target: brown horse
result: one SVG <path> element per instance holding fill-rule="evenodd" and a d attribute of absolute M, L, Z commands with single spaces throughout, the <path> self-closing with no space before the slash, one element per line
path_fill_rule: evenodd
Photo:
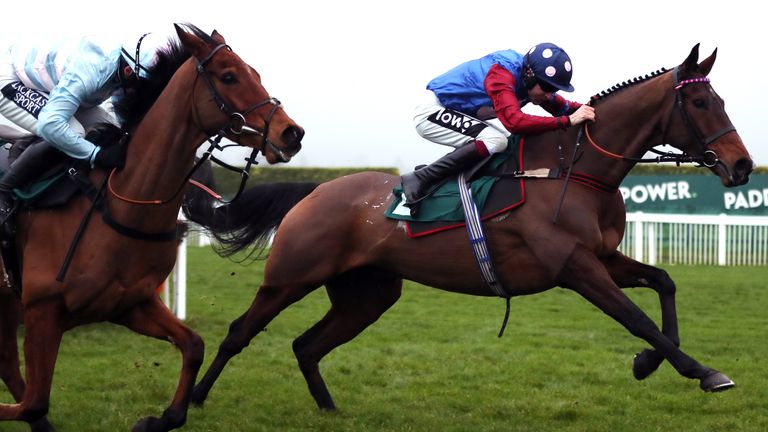
<path fill-rule="evenodd" d="M 176 26 L 179 42 L 172 41 L 143 85 L 149 90 L 156 89 L 155 100 L 149 100 L 140 91 L 116 107 L 131 135 L 124 169 L 111 173 L 108 191 L 104 195 L 102 217 L 92 217 L 84 232 L 62 282 L 56 279 L 78 226 L 91 205 L 86 196 L 79 196 L 63 207 L 41 211 L 26 211 L 18 216 L 18 246 L 23 263 L 22 272 L 26 388 L 18 404 L 0 404 L 0 420 L 19 420 L 31 422 L 42 417 L 48 410 L 54 368 L 63 332 L 74 327 L 89 323 L 107 321 L 123 325 L 137 333 L 172 342 L 181 350 L 182 366 L 177 389 L 170 405 L 159 417 L 145 417 L 134 426 L 136 431 L 167 431 L 185 424 L 192 387 L 203 359 L 203 341 L 198 335 L 173 316 L 156 295 L 155 289 L 167 276 L 174 265 L 176 254 L 175 228 L 182 197 L 179 191 L 192 167 L 197 147 L 212 135 L 226 136 L 241 145 L 260 149 L 269 163 L 286 162 L 299 150 L 304 131 L 283 110 L 262 86 L 259 74 L 230 49 L 221 35 L 215 31 L 210 36 L 191 25 Z M 94 184 L 103 184 L 110 173 L 95 171 L 89 176 Z M 21 382 L 20 376 L 10 376 L 5 382 Z"/>
<path fill-rule="evenodd" d="M 754 165 L 725 111 L 723 103 L 706 79 L 715 60 L 716 52 L 698 64 L 698 44 L 684 62 L 672 71 L 661 71 L 620 85 L 592 99 L 599 120 L 590 127 L 589 141 L 576 153 L 572 152 L 581 133 L 575 129 L 525 137 L 524 166 L 528 169 L 559 166 L 559 154 L 577 155 L 572 178 L 556 223 L 552 221 L 563 187 L 563 179 L 526 179 L 527 204 L 484 222 L 484 229 L 502 287 L 512 296 L 535 294 L 559 286 L 573 290 L 653 348 L 637 354 L 632 371 L 638 380 L 649 376 L 665 358 L 682 376 L 699 380 L 704 391 L 720 391 L 735 385 L 727 376 L 698 362 L 680 350 L 675 301 L 675 285 L 666 272 L 630 259 L 616 250 L 624 234 L 626 213 L 617 187 L 642 155 L 655 146 L 668 143 L 707 165 L 728 187 L 746 183 Z M 293 342 L 293 349 L 310 391 L 320 409 L 336 408 L 319 370 L 319 361 L 336 347 L 353 339 L 399 299 L 403 278 L 452 292 L 491 297 L 495 294 L 483 280 L 464 229 L 455 229 L 415 239 L 408 238 L 404 224 L 384 217 L 400 179 L 383 173 L 370 172 L 340 178 L 321 185 L 290 209 L 279 224 L 266 265 L 263 282 L 249 309 L 233 322 L 212 364 L 193 392 L 193 402 L 202 403 L 229 359 L 238 353 L 284 309 L 324 284 L 332 306 L 321 320 Z M 237 208 L 221 208 L 213 213 L 219 219 L 210 225 L 231 252 L 246 246 L 265 226 L 244 227 L 247 199 L 256 202 L 257 194 L 247 194 Z M 661 302 L 662 330 L 620 290 L 629 287 L 649 287 L 657 292 Z M 241 219 L 230 227 L 222 220 Z"/>

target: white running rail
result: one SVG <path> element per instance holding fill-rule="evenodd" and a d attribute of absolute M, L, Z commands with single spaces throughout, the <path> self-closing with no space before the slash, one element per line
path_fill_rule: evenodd
<path fill-rule="evenodd" d="M 624 238 L 619 248 L 622 253 L 637 260 L 651 265 L 662 264 L 713 265 L 732 266 L 768 266 L 768 217 L 758 216 L 696 215 L 638 213 L 627 213 L 627 225 Z"/>

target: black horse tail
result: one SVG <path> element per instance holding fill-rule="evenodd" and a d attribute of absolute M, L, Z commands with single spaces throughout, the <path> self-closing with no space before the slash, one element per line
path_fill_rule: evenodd
<path fill-rule="evenodd" d="M 215 207 L 215 199 L 202 189 L 190 186 L 185 193 L 183 210 L 186 217 L 201 226 L 217 240 L 217 252 L 222 256 L 230 256 L 250 246 L 259 249 L 265 247 L 287 212 L 317 187 L 318 183 L 271 183 L 257 185 L 246 190 L 232 203 Z M 212 170 L 209 177 L 206 170 L 200 170 L 192 178 L 208 187 L 213 187 Z M 200 168 L 206 168 L 205 164 Z"/>

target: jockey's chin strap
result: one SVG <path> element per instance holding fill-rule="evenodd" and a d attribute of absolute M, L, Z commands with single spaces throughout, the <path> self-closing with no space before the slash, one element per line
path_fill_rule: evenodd
<path fill-rule="evenodd" d="M 683 163 L 695 163 L 701 166 L 710 168 L 717 165 L 720 161 L 716 151 L 707 148 L 709 144 L 726 134 L 737 130 L 729 120 L 727 125 L 709 136 L 703 136 L 699 130 L 692 121 L 684 105 L 682 89 L 686 85 L 702 83 L 709 84 L 709 78 L 704 76 L 685 80 L 679 80 L 679 67 L 675 67 L 672 72 L 673 76 L 673 88 L 675 92 L 675 105 L 681 114 L 687 128 L 700 144 L 702 151 L 702 156 L 694 156 L 684 153 L 663 152 L 653 148 L 648 151 L 658 155 L 657 157 L 645 158 L 635 158 L 613 153 L 598 145 L 590 135 L 587 122 L 583 127 L 584 133 L 591 146 L 599 153 L 609 158 L 636 163 L 652 163 L 673 162 L 679 165 Z"/>

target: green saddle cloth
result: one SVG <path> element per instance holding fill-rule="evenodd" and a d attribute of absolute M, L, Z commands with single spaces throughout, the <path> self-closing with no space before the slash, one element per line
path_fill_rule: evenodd
<path fill-rule="evenodd" d="M 392 203 L 385 212 L 385 216 L 392 219 L 408 221 L 428 222 L 439 221 L 465 221 L 464 213 L 461 203 L 457 175 L 447 180 L 434 192 L 421 202 L 418 213 L 415 218 L 410 215 L 410 209 L 404 205 L 404 199 L 402 183 L 393 189 L 394 199 Z M 473 198 L 477 207 L 481 212 L 493 186 L 499 177 L 491 176 L 481 176 L 472 181 L 470 186 Z M 511 156 L 517 152 L 519 137 L 514 135 L 510 137 L 510 144 L 505 151 L 494 155 L 487 164 L 485 169 L 494 172 Z"/>

